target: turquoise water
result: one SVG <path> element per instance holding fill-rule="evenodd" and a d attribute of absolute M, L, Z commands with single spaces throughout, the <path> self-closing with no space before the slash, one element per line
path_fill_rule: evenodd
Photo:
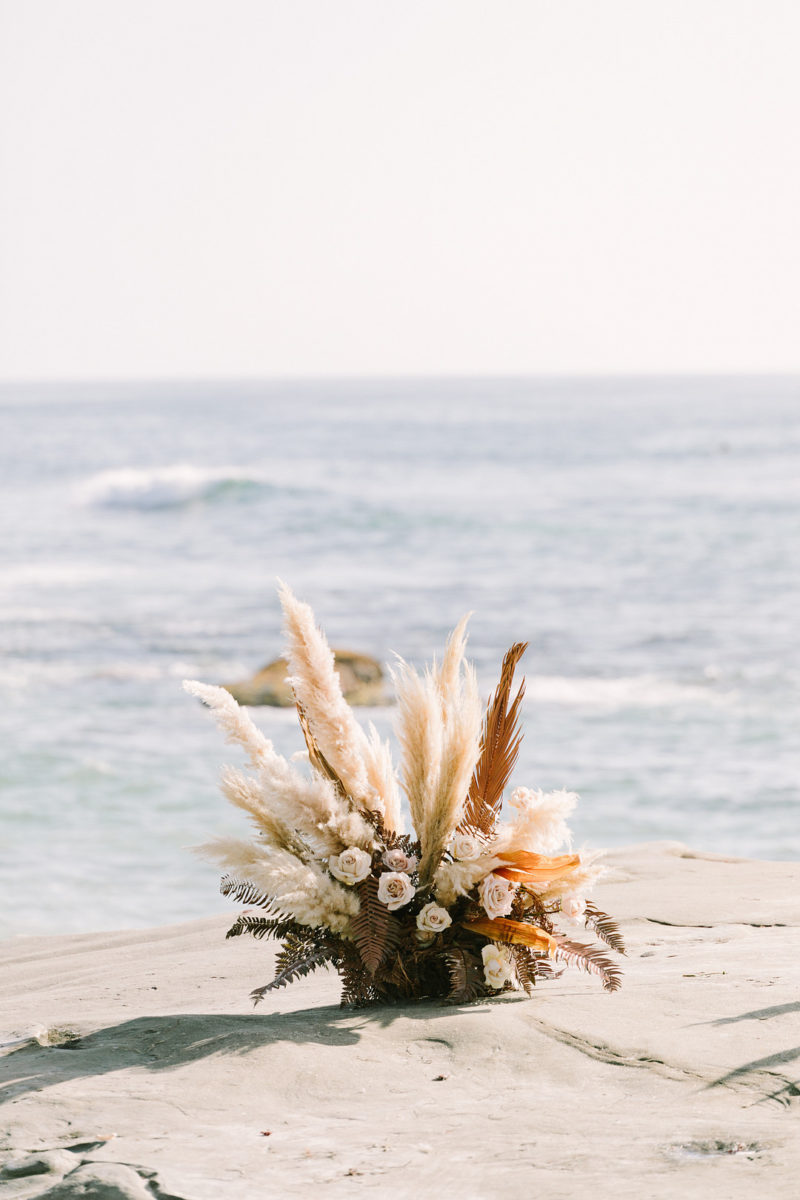
<path fill-rule="evenodd" d="M 526 735 L 516 781 L 532 786 L 571 787 L 583 796 L 573 824 L 577 842 L 605 846 L 666 837 L 724 854 L 800 858 L 800 553 L 800 381 L 789 379 L 612 379 L 52 386 L 0 389 L 0 501 L 3 516 L 0 585 L 0 774 L 2 818 L 0 933 L 91 929 L 171 922 L 220 910 L 216 872 L 186 851 L 211 834 L 243 828 L 215 790 L 219 766 L 235 757 L 201 708 L 179 689 L 186 675 L 214 682 L 243 676 L 280 652 L 276 575 L 312 603 L 331 640 L 387 659 L 394 650 L 420 663 L 438 651 L 461 613 L 473 609 L 470 648 L 487 696 L 508 643 L 528 639 Z M 291 712 L 260 709 L 256 719 L 285 753 L 301 748 Z M 392 711 L 362 712 L 389 732 Z"/>

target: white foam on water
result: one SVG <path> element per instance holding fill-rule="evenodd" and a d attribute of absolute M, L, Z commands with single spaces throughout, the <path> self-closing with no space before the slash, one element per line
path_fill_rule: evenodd
<path fill-rule="evenodd" d="M 79 503 L 92 507 L 154 509 L 181 506 L 198 500 L 209 499 L 229 487 L 246 486 L 265 486 L 268 482 L 255 471 L 230 466 L 214 467 L 201 467 L 181 463 L 155 468 L 128 468 L 103 471 L 83 481 L 77 488 L 76 496 Z"/>
<path fill-rule="evenodd" d="M 614 678 L 545 676 L 528 676 L 526 683 L 526 697 L 535 703 L 590 707 L 607 709 L 677 707 L 690 705 L 711 706 L 728 706 L 738 698 L 735 692 L 720 692 L 709 686 L 686 684 L 645 675 Z"/>

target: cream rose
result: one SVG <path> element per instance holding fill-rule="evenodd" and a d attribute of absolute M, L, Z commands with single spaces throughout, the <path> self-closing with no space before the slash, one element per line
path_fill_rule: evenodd
<path fill-rule="evenodd" d="M 509 804 L 520 812 L 526 812 L 537 806 L 543 798 L 543 794 L 541 790 L 533 790 L 522 787 L 517 787 L 511 794 L 509 798 Z"/>
<path fill-rule="evenodd" d="M 492 873 L 486 876 L 482 882 L 479 891 L 481 902 L 488 916 L 493 919 L 499 917 L 506 916 L 511 910 L 517 885 L 501 876 Z"/>
<path fill-rule="evenodd" d="M 585 900 L 581 897 L 573 895 L 562 898 L 561 905 L 561 911 L 567 918 L 577 919 L 585 912 L 586 904 Z"/>
<path fill-rule="evenodd" d="M 363 880 L 370 874 L 372 862 L 371 855 L 362 849 L 355 847 L 350 847 L 338 855 L 329 857 L 328 867 L 332 875 L 338 880 L 351 886 Z"/>
<path fill-rule="evenodd" d="M 383 862 L 391 871 L 405 873 L 410 875 L 416 868 L 418 863 L 418 858 L 412 855 L 408 855 L 400 848 L 387 849 L 381 858 Z"/>
<path fill-rule="evenodd" d="M 379 900 L 384 903 L 389 910 L 393 911 L 408 904 L 413 898 L 415 894 L 415 889 L 407 874 L 400 872 L 390 871 L 382 874 L 379 879 L 377 896 Z"/>
<path fill-rule="evenodd" d="M 483 851 L 483 846 L 479 840 L 475 835 L 467 833 L 457 833 L 453 839 L 452 848 L 452 854 L 454 859 L 461 861 L 472 861 L 478 859 Z"/>
<path fill-rule="evenodd" d="M 451 916 L 446 909 L 433 902 L 429 902 L 418 913 L 416 921 L 418 930 L 429 933 L 438 933 L 450 926 L 452 922 Z"/>
<path fill-rule="evenodd" d="M 507 952 L 496 944 L 492 943 L 483 947 L 482 956 L 484 967 L 484 976 L 486 984 L 496 990 L 502 989 L 506 983 L 514 981 L 511 963 Z"/>

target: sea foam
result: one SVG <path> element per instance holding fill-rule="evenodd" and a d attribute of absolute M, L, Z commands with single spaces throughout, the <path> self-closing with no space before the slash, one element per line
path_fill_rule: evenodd
<path fill-rule="evenodd" d="M 145 469 L 128 468 L 103 471 L 83 481 L 76 490 L 79 503 L 92 507 L 151 509 L 178 507 L 198 501 L 207 501 L 224 494 L 262 488 L 269 485 L 256 472 L 234 467 L 200 467 L 189 464 L 175 464 L 162 467 Z"/>

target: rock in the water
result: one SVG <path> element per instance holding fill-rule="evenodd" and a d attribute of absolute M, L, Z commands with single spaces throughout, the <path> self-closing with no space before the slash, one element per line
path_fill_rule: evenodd
<path fill-rule="evenodd" d="M 334 650 L 335 661 L 345 699 L 352 705 L 361 706 L 385 705 L 388 701 L 384 686 L 383 672 L 380 663 L 367 655 L 345 650 Z M 249 679 L 222 685 L 241 704 L 247 706 L 270 706 L 289 707 L 295 703 L 289 684 L 285 681 L 290 669 L 285 659 L 278 658 L 261 669 Z"/>

